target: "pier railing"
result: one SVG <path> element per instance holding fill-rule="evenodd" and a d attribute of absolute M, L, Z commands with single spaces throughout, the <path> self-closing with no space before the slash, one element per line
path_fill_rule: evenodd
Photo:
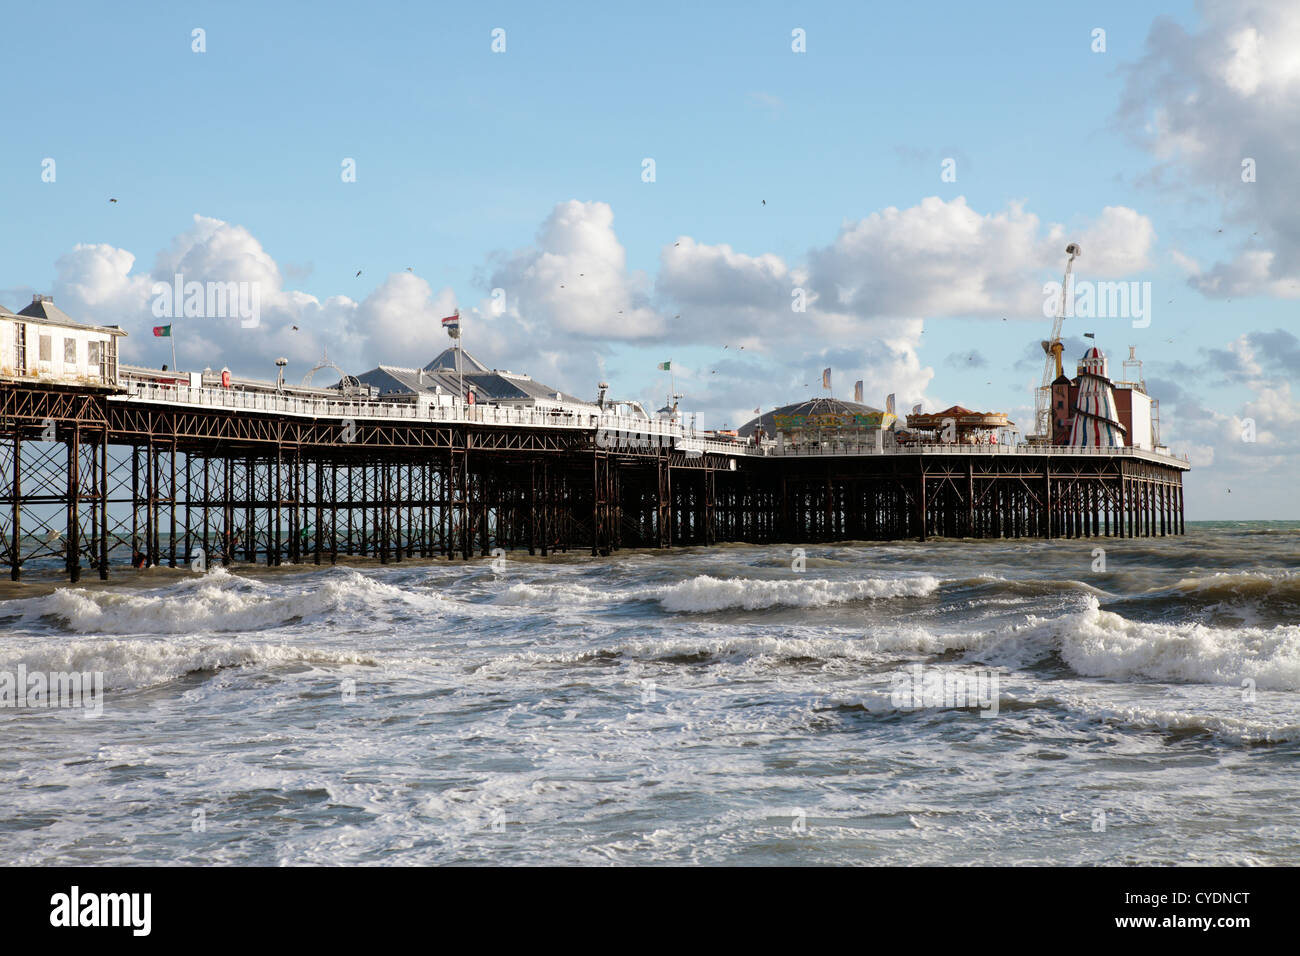
<path fill-rule="evenodd" d="M 693 454 L 712 454 L 729 456 L 800 458 L 810 457 L 944 455 L 1128 456 L 1187 466 L 1187 458 L 1145 449 L 993 444 L 921 444 L 878 447 L 873 443 L 843 442 L 783 444 L 768 440 L 759 444 L 746 440 L 731 441 L 709 438 L 674 421 L 605 414 L 571 406 L 515 406 L 490 404 L 460 405 L 314 399 L 278 393 L 225 388 L 162 384 L 137 380 L 127 383 L 127 393 L 112 400 L 188 405 L 341 420 L 374 419 L 475 424 L 493 426 L 589 430 L 596 432 L 597 443 L 607 436 L 611 447 L 625 445 L 628 436 Z"/>
<path fill-rule="evenodd" d="M 765 442 L 761 450 L 750 447 L 749 453 L 781 457 L 826 457 L 872 455 L 954 455 L 1001 456 L 1005 455 L 1071 457 L 1123 456 L 1146 458 L 1186 466 L 1189 462 L 1186 456 L 1181 457 L 1152 450 L 1129 447 L 1116 448 L 993 444 L 912 444 L 878 448 L 873 443 L 854 443 L 834 442 L 823 444 L 780 445 Z M 734 449 L 730 454 L 745 453 Z"/>

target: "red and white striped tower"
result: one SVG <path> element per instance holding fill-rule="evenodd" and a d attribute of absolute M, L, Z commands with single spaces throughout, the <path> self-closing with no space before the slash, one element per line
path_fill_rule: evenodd
<path fill-rule="evenodd" d="M 1072 447 L 1126 447 L 1126 430 L 1120 422 L 1111 381 L 1108 377 L 1107 361 L 1103 353 L 1094 346 L 1086 351 L 1078 368 L 1078 393 L 1074 408 L 1069 443 Z"/>

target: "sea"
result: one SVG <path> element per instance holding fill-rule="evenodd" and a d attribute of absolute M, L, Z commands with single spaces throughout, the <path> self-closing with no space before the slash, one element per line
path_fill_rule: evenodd
<path fill-rule="evenodd" d="M 0 859 L 6 864 L 173 865 L 1297 865 L 1300 857 L 1300 522 L 1188 523 L 1186 536 L 1148 539 L 980 540 L 695 548 L 494 559 L 211 569 L 114 569 L 111 582 L 60 583 L 53 571 L 0 590 Z M 17 675 L 51 675 L 48 694 L 20 700 Z M 82 696 L 52 691 L 58 674 L 87 674 Z"/>

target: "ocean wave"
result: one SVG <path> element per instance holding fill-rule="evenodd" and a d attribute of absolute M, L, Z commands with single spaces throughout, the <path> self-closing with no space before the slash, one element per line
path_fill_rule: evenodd
<path fill-rule="evenodd" d="M 732 609 L 755 610 L 781 606 L 797 608 L 819 607 L 865 600 L 927 596 L 940 588 L 940 581 L 932 576 L 897 578 L 874 578 L 851 581 L 832 581 L 824 579 L 773 580 L 736 578 L 722 579 L 706 575 L 700 575 L 679 583 L 650 591 L 666 610 L 677 612 L 713 612 Z"/>
<path fill-rule="evenodd" d="M 1079 675 L 1112 679 L 1224 684 L 1240 685 L 1242 681 L 1253 680 L 1257 689 L 1300 690 L 1300 626 L 1217 628 L 1198 623 L 1171 624 L 1134 621 L 1113 612 L 1101 610 L 1094 597 L 1089 599 L 1089 606 L 1074 614 L 1036 625 L 1060 637 L 1060 658 Z"/>
<path fill-rule="evenodd" d="M 973 590 L 985 592 L 992 595 L 1010 595 L 1024 597 L 1038 597 L 1062 594 L 1089 594 L 1109 598 L 1108 592 L 1088 583 L 1072 579 L 1038 579 L 1032 578 L 1010 579 L 996 575 L 983 574 L 970 577 L 945 580 L 943 586 L 945 590 Z"/>
<path fill-rule="evenodd" d="M 493 603 L 507 605 L 544 605 L 560 607 L 622 604 L 631 601 L 655 601 L 667 611 L 704 613 L 728 610 L 757 610 L 779 607 L 807 608 L 828 606 L 866 600 L 924 596 L 934 593 L 942 584 L 936 577 L 876 578 L 841 581 L 800 577 L 773 579 L 698 575 L 675 584 L 635 588 L 614 588 L 603 590 L 572 582 L 538 584 L 523 582 L 512 584 L 493 598 Z"/>
<path fill-rule="evenodd" d="M 553 584 L 533 584 L 521 582 L 511 585 L 493 598 L 493 603 L 506 605 L 587 605 L 614 601 L 619 596 L 614 592 L 606 592 L 583 585 L 571 582 Z"/>
<path fill-rule="evenodd" d="M 215 569 L 203 575 L 151 592 L 60 588 L 47 595 L 14 603 L 21 606 L 23 622 L 33 623 L 52 618 L 62 629 L 81 634 L 140 634 L 213 633 L 260 630 L 341 613 L 369 619 L 375 612 L 413 605 L 427 612 L 438 597 L 409 592 L 348 569 L 339 569 L 319 578 L 317 585 L 304 587 L 301 580 L 265 582 Z"/>
<path fill-rule="evenodd" d="M 1300 572 L 1290 571 L 1256 572 L 1237 571 L 1216 573 L 1206 576 L 1185 578 L 1178 581 L 1170 590 L 1182 596 L 1218 601 L 1267 602 L 1282 603 L 1292 607 L 1300 606 Z"/>
<path fill-rule="evenodd" d="M 641 640 L 613 641 L 581 650 L 551 652 L 525 651 L 502 655 L 473 667 L 475 673 L 496 675 L 504 673 L 525 672 L 539 667 L 606 666 L 621 664 L 714 664 L 778 666 L 827 665 L 842 662 L 881 665 L 921 654 L 939 654 L 966 647 L 968 636 L 936 634 L 922 627 L 898 627 L 858 636 L 727 634 L 699 634 Z"/>
<path fill-rule="evenodd" d="M 258 665 L 272 666 L 290 664 L 334 666 L 347 665 L 378 665 L 374 659 L 365 655 L 281 644 L 263 644 L 187 639 L 106 639 L 39 644 L 0 655 L 0 670 L 14 672 L 21 663 L 28 672 L 103 672 L 105 688 L 115 690 L 135 690 L 164 684 L 194 673 Z"/>
<path fill-rule="evenodd" d="M 1237 717 L 1206 711 L 1181 710 L 1118 704 L 1065 696 L 1055 700 L 1056 704 L 1087 718 L 1116 724 L 1129 729 L 1148 730 L 1181 735 L 1204 733 L 1234 744 L 1273 744 L 1300 741 L 1300 723 L 1291 722 L 1279 717 Z"/>

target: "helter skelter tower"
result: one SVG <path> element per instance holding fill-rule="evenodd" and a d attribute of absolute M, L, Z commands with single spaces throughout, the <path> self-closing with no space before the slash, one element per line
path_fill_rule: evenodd
<path fill-rule="evenodd" d="M 1073 447 L 1124 447 L 1126 443 L 1126 428 L 1120 423 L 1112 383 L 1108 376 L 1107 360 L 1102 352 L 1094 346 L 1086 351 L 1078 367 L 1078 393 L 1073 412 L 1069 443 Z"/>

